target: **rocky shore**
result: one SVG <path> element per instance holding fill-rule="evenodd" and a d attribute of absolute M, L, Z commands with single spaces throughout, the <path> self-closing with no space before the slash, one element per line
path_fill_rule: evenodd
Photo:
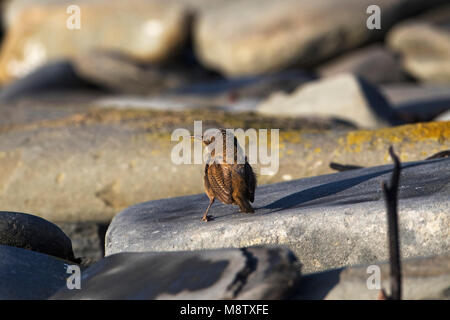
<path fill-rule="evenodd" d="M 369 268 L 379 268 L 382 288 L 389 288 L 388 224 L 382 183 L 391 179 L 394 167 L 388 150 L 391 145 L 402 162 L 398 193 L 399 234 L 405 299 L 450 299 L 450 8 L 446 0 L 320 0 L 187 0 L 89 0 L 7 0 L 1 6 L 0 95 L 0 299 L 377 299 L 380 290 L 368 286 Z M 177 128 L 192 132 L 199 120 L 203 129 L 218 128 L 278 130 L 277 168 L 261 175 L 262 162 L 252 164 L 258 180 L 252 214 L 240 214 L 237 207 L 216 201 L 210 209 L 211 222 L 200 221 L 209 201 L 203 187 L 204 164 L 177 164 L 170 158 L 177 141 L 171 137 Z M 381 29 L 369 29 L 366 23 L 370 4 L 381 9 Z M 83 15 L 78 29 L 76 22 L 78 10 Z M 70 287 L 79 281 L 81 289 Z"/>

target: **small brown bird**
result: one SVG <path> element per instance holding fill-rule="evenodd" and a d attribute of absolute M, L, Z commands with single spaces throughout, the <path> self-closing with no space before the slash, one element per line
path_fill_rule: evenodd
<path fill-rule="evenodd" d="M 210 155 L 206 162 L 204 173 L 204 182 L 205 192 L 210 200 L 210 202 L 202 218 L 203 221 L 208 221 L 208 212 L 216 198 L 226 204 L 234 204 L 239 206 L 241 212 L 246 213 L 255 213 L 249 202 L 253 203 L 256 185 L 256 177 L 242 150 L 239 145 L 235 136 L 224 129 L 220 129 L 220 132 L 207 139 L 201 137 L 202 141 L 208 150 Z M 223 140 L 223 154 L 217 154 L 212 146 L 213 141 L 221 137 Z M 226 142 L 227 139 L 233 139 L 233 151 L 233 158 L 229 159 L 227 157 Z M 243 161 L 236 161 L 239 159 L 243 159 Z"/>

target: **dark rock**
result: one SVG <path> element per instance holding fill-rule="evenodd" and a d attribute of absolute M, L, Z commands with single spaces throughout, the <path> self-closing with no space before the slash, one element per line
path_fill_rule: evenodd
<path fill-rule="evenodd" d="M 448 86 L 440 85 L 425 85 L 406 83 L 400 83 L 381 86 L 381 90 L 397 113 L 400 118 L 406 122 L 419 122 L 430 121 L 434 119 L 439 115 L 450 109 L 450 91 Z"/>
<path fill-rule="evenodd" d="M 106 255 L 122 252 L 193 250 L 212 248 L 237 247 L 267 244 L 288 245 L 302 262 L 306 273 L 344 266 L 387 260 L 386 211 L 380 183 L 391 178 L 392 166 L 387 165 L 261 186 L 257 188 L 254 206 L 256 214 L 241 214 L 235 206 L 217 203 L 212 206 L 210 212 L 214 220 L 207 223 L 201 221 L 201 217 L 209 202 L 205 194 L 152 201 L 133 206 L 116 215 L 108 229 L 106 237 Z M 399 203 L 400 231 L 403 258 L 447 253 L 450 242 L 448 235 L 450 224 L 448 212 L 448 201 L 450 174 L 450 159 L 404 163 L 400 183 Z"/>
<path fill-rule="evenodd" d="M 72 241 L 72 245 L 75 256 L 81 259 L 80 263 L 84 266 L 90 265 L 98 261 L 104 257 L 104 250 L 105 236 L 108 224 L 104 223 L 88 222 L 61 222 L 56 224 L 69 236 Z"/>
<path fill-rule="evenodd" d="M 203 299 L 282 299 L 288 297 L 300 278 L 299 266 L 295 257 L 289 250 L 281 248 L 255 248 L 209 250 L 205 251 L 177 252 L 120 253 L 105 258 L 83 272 L 81 282 L 81 290 L 70 290 L 63 288 L 51 298 L 53 299 Z"/>
<path fill-rule="evenodd" d="M 436 121 L 450 121 L 450 111 L 446 111 L 448 112 L 442 113 L 437 119 L 436 117 Z"/>
<path fill-rule="evenodd" d="M 309 81 L 317 79 L 317 76 L 307 72 L 290 70 L 292 71 L 279 72 L 267 75 L 239 77 L 228 79 L 218 79 L 215 81 L 205 81 L 192 84 L 173 90 L 172 93 L 180 95 L 198 95 L 211 97 L 217 95 L 225 94 L 229 95 L 234 94 L 238 97 L 251 98 L 264 98 L 274 91 L 280 91 L 291 92 L 296 89 L 299 85 L 303 84 Z"/>
<path fill-rule="evenodd" d="M 54 257 L 24 249 L 1 245 L 0 246 L 0 300 L 33 299 L 47 299 L 65 285 L 70 274 L 66 273 L 68 265 L 73 263 L 66 261 Z"/>
<path fill-rule="evenodd" d="M 168 89 L 166 92 L 150 96 L 122 95 L 115 95 L 103 97 L 93 102 L 93 105 L 107 108 L 130 109 L 169 110 L 181 111 L 191 109 L 205 108 L 213 111 L 218 109 L 228 112 L 254 111 L 259 103 L 273 93 L 280 91 L 289 93 L 301 85 L 317 78 L 315 75 L 306 72 L 298 71 L 283 72 L 267 75 L 243 77 L 228 79 L 213 77 L 195 78 L 184 76 L 185 80 L 181 80 L 182 76 L 175 73 L 171 76 L 167 71 L 159 77 L 155 76 L 153 80 L 139 81 L 140 85 L 131 85 L 132 81 L 129 81 L 129 91 L 143 90 L 148 92 L 164 86 Z M 178 77 L 180 81 L 172 80 L 179 85 L 172 88 L 170 84 L 166 83 L 172 77 Z M 117 88 L 125 88 L 124 81 L 112 80 L 118 82 Z M 153 89 L 149 88 L 154 81 L 159 83 Z M 151 79 L 151 71 L 143 71 Z M 136 78 L 143 77 L 147 76 L 141 75 Z"/>
<path fill-rule="evenodd" d="M 64 60 L 60 60 L 49 63 L 38 68 L 26 76 L 2 88 L 0 95 L 0 101 L 4 103 L 13 101 L 24 97 L 37 96 L 60 91 L 71 91 L 75 90 L 82 91 L 98 91 L 96 86 L 92 83 L 80 77 L 75 71 L 71 62 Z"/>
<path fill-rule="evenodd" d="M 11 212 L 0 212 L 0 245 L 12 246 L 32 250 L 68 260 L 74 260 L 71 241 L 59 227 L 39 217 L 30 214 Z"/>
<path fill-rule="evenodd" d="M 382 46 L 377 44 L 346 54 L 320 66 L 319 73 L 323 76 L 330 76 L 342 73 L 352 73 L 374 84 L 380 84 L 396 82 L 402 82 L 408 79 L 403 71 L 400 63 L 397 59 L 394 54 Z"/>

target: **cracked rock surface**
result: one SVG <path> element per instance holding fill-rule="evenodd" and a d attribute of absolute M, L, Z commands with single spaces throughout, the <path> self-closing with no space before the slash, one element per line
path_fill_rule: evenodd
<path fill-rule="evenodd" d="M 51 298 L 54 299 L 209 299 L 282 299 L 288 297 L 300 278 L 300 271 L 298 262 L 292 252 L 285 248 L 262 248 L 254 247 L 238 249 L 222 249 L 202 251 L 127 253 L 116 254 L 105 258 L 83 272 L 81 281 L 83 286 L 82 290 L 70 290 L 63 288 Z"/>

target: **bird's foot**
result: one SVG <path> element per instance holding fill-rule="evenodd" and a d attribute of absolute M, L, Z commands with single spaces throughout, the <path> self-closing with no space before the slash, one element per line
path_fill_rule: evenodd
<path fill-rule="evenodd" d="M 203 216 L 202 221 L 207 222 L 211 220 L 211 217 L 209 216 Z"/>

